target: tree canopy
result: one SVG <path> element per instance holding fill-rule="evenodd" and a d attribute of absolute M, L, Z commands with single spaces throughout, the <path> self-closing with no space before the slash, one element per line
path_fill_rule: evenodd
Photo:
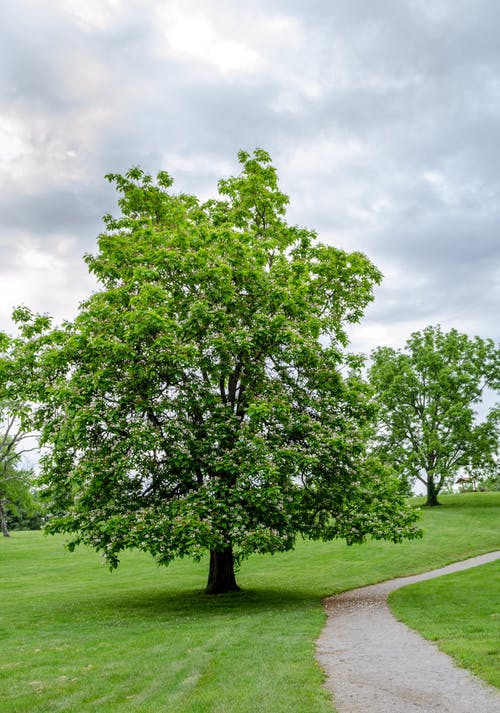
<path fill-rule="evenodd" d="M 406 482 L 412 483 L 417 479 L 427 487 L 427 505 L 438 505 L 438 494 L 444 485 L 451 482 L 461 470 L 475 473 L 495 467 L 499 441 L 499 405 L 489 409 L 481 421 L 477 410 L 482 401 L 485 390 L 498 391 L 500 383 L 500 350 L 491 339 L 471 338 L 453 329 L 446 333 L 438 326 L 429 326 L 421 332 L 415 332 L 407 342 L 404 351 L 382 346 L 373 352 L 369 378 L 374 389 L 379 406 L 379 429 L 377 439 L 378 452 Z"/>
<path fill-rule="evenodd" d="M 365 452 L 366 430 L 373 414 L 365 388 L 357 374 L 357 361 L 345 356 L 348 324 L 359 321 L 381 275 L 366 256 L 323 245 L 312 231 L 286 223 L 287 196 L 279 190 L 276 172 L 267 153 L 259 149 L 252 154 L 240 151 L 241 174 L 218 182 L 219 198 L 203 202 L 191 195 L 172 193 L 170 176 L 162 170 L 155 179 L 138 168 L 107 176 L 119 192 L 119 216 L 106 215 L 97 253 L 85 260 L 102 287 L 82 304 L 75 320 L 34 338 L 41 409 L 36 414 L 48 452 L 43 461 L 43 479 L 57 513 L 48 523 L 48 531 L 73 533 L 71 546 L 84 542 L 98 549 L 113 568 L 122 549 L 134 547 L 150 552 L 161 565 L 178 556 L 201 557 L 210 550 L 208 593 L 237 589 L 233 566 L 253 552 L 275 552 L 291 549 L 297 536 L 362 542 L 369 535 L 396 541 L 417 535 L 416 515 L 406 507 L 398 482 Z"/>

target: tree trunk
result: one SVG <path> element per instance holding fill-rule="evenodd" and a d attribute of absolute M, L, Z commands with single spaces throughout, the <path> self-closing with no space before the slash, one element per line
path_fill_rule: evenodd
<path fill-rule="evenodd" d="M 10 536 L 7 525 L 7 520 L 5 511 L 4 506 L 4 502 L 0 500 L 0 524 L 2 533 L 4 537 L 8 537 Z"/>
<path fill-rule="evenodd" d="M 205 590 L 207 594 L 218 594 L 236 591 L 240 590 L 236 582 L 234 568 L 234 562 L 232 548 L 229 546 L 222 551 L 210 550 L 210 565 L 207 586 Z"/>
<path fill-rule="evenodd" d="M 434 482 L 433 478 L 429 476 L 427 482 L 427 498 L 425 506 L 436 506 L 440 505 L 440 504 L 437 498 L 438 492 L 439 492 Z"/>

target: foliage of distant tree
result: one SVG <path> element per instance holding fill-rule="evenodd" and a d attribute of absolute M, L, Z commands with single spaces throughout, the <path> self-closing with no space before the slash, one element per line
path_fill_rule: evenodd
<path fill-rule="evenodd" d="M 177 557 L 210 555 L 208 594 L 236 590 L 235 566 L 251 553 L 291 550 L 297 536 L 362 542 L 367 536 L 397 541 L 418 535 L 415 513 L 406 506 L 399 484 L 376 458 L 366 456 L 366 435 L 373 415 L 364 384 L 357 374 L 358 363 L 344 355 L 347 324 L 358 322 L 381 275 L 365 256 L 321 244 L 313 232 L 287 224 L 284 212 L 289 199 L 278 189 L 277 174 L 264 150 L 251 154 L 240 152 L 241 175 L 219 181 L 219 198 L 202 203 L 194 195 L 172 194 L 170 175 L 161 171 L 155 180 L 138 168 L 108 177 L 120 193 L 120 216 L 107 215 L 97 254 L 85 257 L 90 270 L 98 279 L 102 288 L 83 303 L 75 320 L 49 332 L 24 310 L 16 315 L 25 333 L 32 332 L 25 345 L 25 364 L 31 364 L 40 404 L 36 417 L 48 453 L 43 460 L 43 478 L 57 513 L 46 526 L 49 531 L 72 533 L 71 547 L 83 542 L 99 550 L 112 568 L 118 565 L 120 551 L 132 546 L 151 553 L 161 565 Z"/>
<path fill-rule="evenodd" d="M 9 536 L 9 528 L 18 529 L 25 526 L 29 528 L 40 527 L 43 508 L 35 491 L 35 484 L 32 470 L 23 466 L 22 459 L 26 454 L 38 449 L 36 434 L 33 425 L 33 416 L 37 409 L 32 398 L 38 395 L 36 372 L 37 354 L 34 344 L 42 332 L 48 329 L 50 322 L 46 316 L 33 315 L 26 308 L 20 308 L 14 311 L 14 318 L 21 326 L 17 338 L 0 331 L 0 526 L 4 536 Z"/>
<path fill-rule="evenodd" d="M 11 463 L 2 468 L 0 475 L 0 526 L 4 537 L 8 537 L 11 530 L 27 530 L 40 529 L 44 521 L 45 508 L 36 491 L 36 480 L 31 470 L 17 467 Z"/>
<path fill-rule="evenodd" d="M 478 486 L 480 490 L 491 491 L 500 491 L 500 463 L 498 459 L 494 459 L 496 460 L 492 463 L 480 473 L 480 478 Z"/>
<path fill-rule="evenodd" d="M 403 351 L 381 346 L 373 352 L 369 378 L 379 406 L 379 426 L 376 441 L 378 454 L 396 471 L 405 483 L 412 484 L 418 480 L 427 487 L 427 505 L 438 505 L 438 495 L 444 485 L 450 485 L 461 471 L 474 477 L 495 466 L 498 451 L 500 413 L 498 405 L 490 409 L 481 421 L 476 412 L 486 389 L 498 391 L 500 383 L 500 350 L 492 340 L 469 337 L 454 330 L 443 332 L 439 326 L 431 326 L 412 335 Z"/>
<path fill-rule="evenodd" d="M 41 517 L 41 506 L 37 506 L 33 490 L 33 474 L 31 470 L 21 467 L 21 456 L 27 449 L 22 446 L 25 436 L 16 414 L 11 413 L 8 407 L 0 407 L 0 475 L 0 529 L 4 537 L 9 537 L 9 528 L 23 520 L 29 521 L 32 525 L 40 520 L 37 514 L 39 510 Z"/>

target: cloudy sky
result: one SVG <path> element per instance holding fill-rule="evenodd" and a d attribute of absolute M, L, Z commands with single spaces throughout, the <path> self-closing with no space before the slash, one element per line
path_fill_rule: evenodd
<path fill-rule="evenodd" d="M 362 324 L 351 330 L 353 349 L 366 351 L 380 344 L 402 345 L 411 332 L 432 323 L 499 340 L 500 262 L 500 3 L 496 0 L 48 0 L 0 0 L 0 328 L 11 331 L 10 312 L 19 303 L 54 315 L 57 320 L 74 315 L 77 305 L 94 287 L 81 255 L 94 251 L 103 213 L 116 211 L 115 193 L 102 177 L 137 164 L 151 172 L 166 168 L 175 178 L 175 188 L 207 197 L 214 194 L 217 179 L 237 171 L 236 151 L 260 146 L 269 151 L 278 170 L 282 189 L 291 196 L 289 221 L 317 230 L 322 241 L 366 253 L 386 276 Z"/>

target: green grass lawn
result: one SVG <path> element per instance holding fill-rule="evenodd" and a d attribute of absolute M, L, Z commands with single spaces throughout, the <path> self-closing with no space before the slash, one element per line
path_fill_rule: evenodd
<path fill-rule="evenodd" d="M 345 589 L 437 567 L 453 561 L 500 548 L 498 524 L 500 493 L 476 493 L 442 497 L 443 506 L 423 511 L 424 539 L 396 545 L 376 542 L 350 547 L 342 543 L 298 542 L 295 552 L 272 556 L 254 556 L 244 563 L 237 579 L 243 592 L 211 598 L 203 594 L 208 562 L 179 561 L 166 568 L 157 568 L 151 559 L 138 553 L 126 553 L 118 570 L 110 574 L 94 552 L 82 548 L 70 554 L 63 547 L 64 538 L 47 538 L 37 532 L 16 533 L 0 542 L 0 694 L 2 713 L 70 713 L 123 711 L 193 713 L 320 713 L 332 710 L 332 704 L 322 686 L 323 676 L 314 659 L 314 643 L 325 621 L 320 598 Z"/>
<path fill-rule="evenodd" d="M 500 561 L 477 567 L 477 568 L 406 587 L 391 594 L 389 600 L 391 608 L 396 617 L 415 629 L 426 638 L 436 642 L 440 649 L 453 657 L 459 665 L 468 668 L 489 683 L 500 687 Z"/>

